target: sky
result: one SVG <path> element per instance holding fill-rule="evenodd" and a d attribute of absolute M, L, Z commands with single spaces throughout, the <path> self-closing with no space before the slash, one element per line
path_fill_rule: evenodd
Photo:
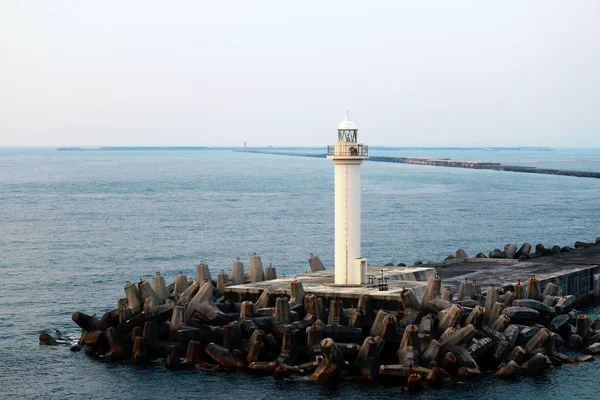
<path fill-rule="evenodd" d="M 600 147 L 600 2 L 592 0 L 422 1 L 234 1 L 126 1 L 2 0 L 0 7 L 0 146 L 241 146 L 245 140 L 249 146 L 322 146 L 337 141 L 336 127 L 348 110 L 359 128 L 359 141 L 372 145 L 401 146 L 511 146 Z"/>

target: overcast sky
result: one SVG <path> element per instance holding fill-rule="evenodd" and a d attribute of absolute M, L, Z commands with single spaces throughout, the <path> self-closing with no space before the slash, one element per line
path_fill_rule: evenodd
<path fill-rule="evenodd" d="M 336 128 L 348 109 L 359 127 L 359 140 L 370 145 L 408 146 L 507 146 L 600 147 L 600 1 L 396 1 L 125 1 L 50 1 L 2 0 L 0 7 L 0 146 L 217 145 L 323 145 L 336 142 Z"/>

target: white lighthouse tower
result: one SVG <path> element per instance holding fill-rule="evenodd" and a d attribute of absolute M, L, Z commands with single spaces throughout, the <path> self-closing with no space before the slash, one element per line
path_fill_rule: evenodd
<path fill-rule="evenodd" d="M 361 183 L 360 168 L 363 160 L 368 158 L 368 146 L 358 143 L 357 133 L 358 129 L 347 112 L 346 118 L 338 125 L 338 143 L 328 146 L 328 152 L 327 157 L 333 160 L 335 172 L 335 256 L 334 264 L 335 270 L 335 285 L 357 285 L 366 283 L 367 260 L 361 257 Z"/>

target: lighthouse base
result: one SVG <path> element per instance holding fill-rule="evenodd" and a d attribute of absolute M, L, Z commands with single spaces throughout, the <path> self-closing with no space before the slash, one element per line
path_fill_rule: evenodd
<path fill-rule="evenodd" d="M 358 257 L 350 262 L 350 267 L 344 268 L 343 264 L 341 267 L 334 266 L 335 274 L 335 285 L 342 286 L 360 286 L 367 283 L 367 273 L 368 263 L 366 258 Z"/>

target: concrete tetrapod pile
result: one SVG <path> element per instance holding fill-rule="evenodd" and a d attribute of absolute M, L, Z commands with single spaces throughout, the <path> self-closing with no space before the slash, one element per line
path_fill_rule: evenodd
<path fill-rule="evenodd" d="M 547 248 L 542 244 L 538 244 L 534 247 L 529 243 L 526 242 L 519 247 L 515 243 L 505 245 L 503 251 L 497 248 L 491 251 L 487 255 L 482 252 L 475 255 L 475 258 L 513 259 L 521 261 L 531 260 L 542 257 L 555 256 L 590 247 L 600 244 L 600 237 L 596 237 L 595 242 L 587 242 L 575 241 L 574 247 L 566 246 L 561 247 L 557 245 Z M 444 260 L 459 259 L 465 259 L 469 257 L 463 249 L 458 249 L 455 254 L 448 255 Z M 413 265 L 415 266 L 424 264 L 422 260 L 416 260 Z M 406 266 L 406 263 L 398 263 L 397 266 Z M 395 263 L 389 263 L 385 266 L 393 266 Z"/>
<path fill-rule="evenodd" d="M 411 290 L 404 290 L 399 297 L 397 310 L 372 309 L 371 297 L 365 294 L 354 304 L 345 304 L 337 298 L 324 305 L 323 298 L 305 294 L 302 283 L 296 280 L 291 282 L 291 299 L 265 289 L 256 302 L 232 303 L 222 297 L 213 281 L 190 281 L 183 275 L 178 275 L 174 283 L 167 288 L 163 279 L 153 279 L 153 285 L 144 280 L 124 287 L 126 297 L 118 301 L 119 307 L 104 314 L 101 319 L 78 312 L 73 313 L 72 319 L 83 331 L 78 345 L 92 355 L 112 361 L 127 361 L 142 365 L 161 358 L 168 368 L 222 368 L 286 376 L 306 376 L 317 382 L 355 378 L 387 381 L 408 389 L 418 388 L 423 384 L 438 385 L 453 379 L 470 379 L 492 370 L 499 378 L 512 378 L 522 375 L 535 375 L 562 364 L 593 360 L 593 354 L 600 354 L 600 316 L 593 320 L 573 309 L 575 296 L 559 296 L 559 286 L 550 283 L 541 291 L 534 277 L 524 285 L 516 284 L 514 292 L 490 288 L 483 292 L 478 286 L 466 281 L 461 284 L 456 302 L 452 293 L 442 292 L 442 281 L 437 275 L 429 280 L 423 299 L 419 301 Z M 563 346 L 582 350 L 587 356 L 571 358 L 557 351 Z M 259 276 L 256 267 L 251 279 Z"/>

